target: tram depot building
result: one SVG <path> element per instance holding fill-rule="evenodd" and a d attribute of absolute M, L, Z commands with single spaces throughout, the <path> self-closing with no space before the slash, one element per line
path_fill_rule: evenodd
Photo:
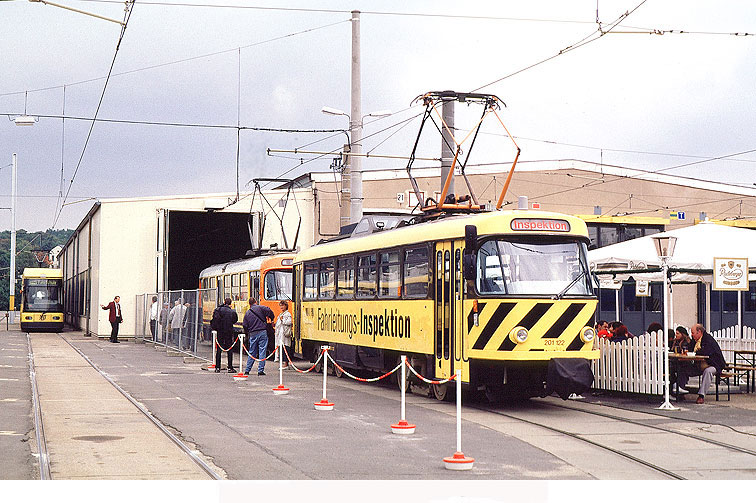
<path fill-rule="evenodd" d="M 110 336 L 108 313 L 98 307 L 119 294 L 124 315 L 120 334 L 127 337 L 135 333 L 135 296 L 164 290 L 197 289 L 199 272 L 210 265 L 243 257 L 250 248 L 250 211 L 266 214 L 262 247 L 294 248 L 301 250 L 340 233 L 340 184 L 332 172 L 306 174 L 296 180 L 292 192 L 283 187 L 264 190 L 263 194 L 244 194 L 235 202 L 235 194 L 214 194 L 108 199 L 96 202 L 74 231 L 60 255 L 64 274 L 66 323 L 96 337 Z M 518 196 L 528 196 L 530 209 L 560 212 L 578 216 L 587 221 L 592 247 L 600 247 L 666 230 L 692 225 L 706 218 L 721 224 L 756 229 L 756 189 L 578 161 L 559 161 L 519 162 L 507 194 L 504 209 L 516 209 Z M 363 171 L 363 214 L 410 214 L 418 202 L 404 168 L 395 170 Z M 661 321 L 662 284 L 651 283 L 651 297 L 636 297 L 634 282 L 625 282 L 617 297 L 615 290 L 600 290 L 598 319 L 614 320 L 617 311 L 632 333 L 642 333 L 652 321 Z M 746 292 L 711 291 L 711 330 L 736 324 L 738 295 L 742 295 L 742 324 L 756 327 L 756 280 Z M 674 286 L 673 320 L 689 325 L 704 320 L 704 284 L 687 284 Z M 507 177 L 507 166 L 472 167 L 465 170 L 480 203 L 495 203 Z M 423 198 L 438 198 L 441 191 L 440 168 L 417 168 L 413 170 Z M 454 181 L 460 193 L 467 193 L 464 181 L 459 177 Z"/>

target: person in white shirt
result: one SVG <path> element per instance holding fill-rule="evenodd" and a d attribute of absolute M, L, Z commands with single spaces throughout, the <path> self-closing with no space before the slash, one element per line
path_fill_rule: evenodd
<path fill-rule="evenodd" d="M 156 329 L 159 311 L 158 298 L 157 296 L 152 296 L 152 302 L 150 308 L 150 329 L 152 336 L 153 340 L 156 340 Z"/>

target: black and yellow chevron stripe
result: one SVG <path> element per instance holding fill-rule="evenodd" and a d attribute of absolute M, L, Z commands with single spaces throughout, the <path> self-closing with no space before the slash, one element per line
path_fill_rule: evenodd
<path fill-rule="evenodd" d="M 597 352 L 592 350 L 593 343 L 583 343 L 579 332 L 586 326 L 592 326 L 597 303 L 595 300 L 552 300 L 551 299 L 525 299 L 487 300 L 478 302 L 478 325 L 474 323 L 473 302 L 465 302 L 467 341 L 470 358 L 479 358 L 497 360 L 542 360 L 557 357 L 569 357 L 598 358 Z M 509 338 L 510 330 L 519 326 L 526 328 L 529 333 L 527 341 L 518 345 Z"/>

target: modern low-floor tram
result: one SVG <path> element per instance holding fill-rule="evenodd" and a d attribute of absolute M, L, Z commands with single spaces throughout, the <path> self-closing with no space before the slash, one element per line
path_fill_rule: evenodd
<path fill-rule="evenodd" d="M 39 268 L 25 268 L 22 277 L 20 324 L 21 330 L 25 332 L 61 332 L 64 326 L 63 303 L 63 274 L 61 269 Z"/>

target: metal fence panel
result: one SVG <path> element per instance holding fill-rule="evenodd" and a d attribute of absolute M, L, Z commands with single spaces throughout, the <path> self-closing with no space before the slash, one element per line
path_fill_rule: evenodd
<path fill-rule="evenodd" d="M 212 337 L 208 328 L 203 325 L 203 299 L 208 299 L 207 290 L 177 290 L 143 294 L 137 296 L 136 329 L 136 337 L 209 361 L 213 359 Z"/>

